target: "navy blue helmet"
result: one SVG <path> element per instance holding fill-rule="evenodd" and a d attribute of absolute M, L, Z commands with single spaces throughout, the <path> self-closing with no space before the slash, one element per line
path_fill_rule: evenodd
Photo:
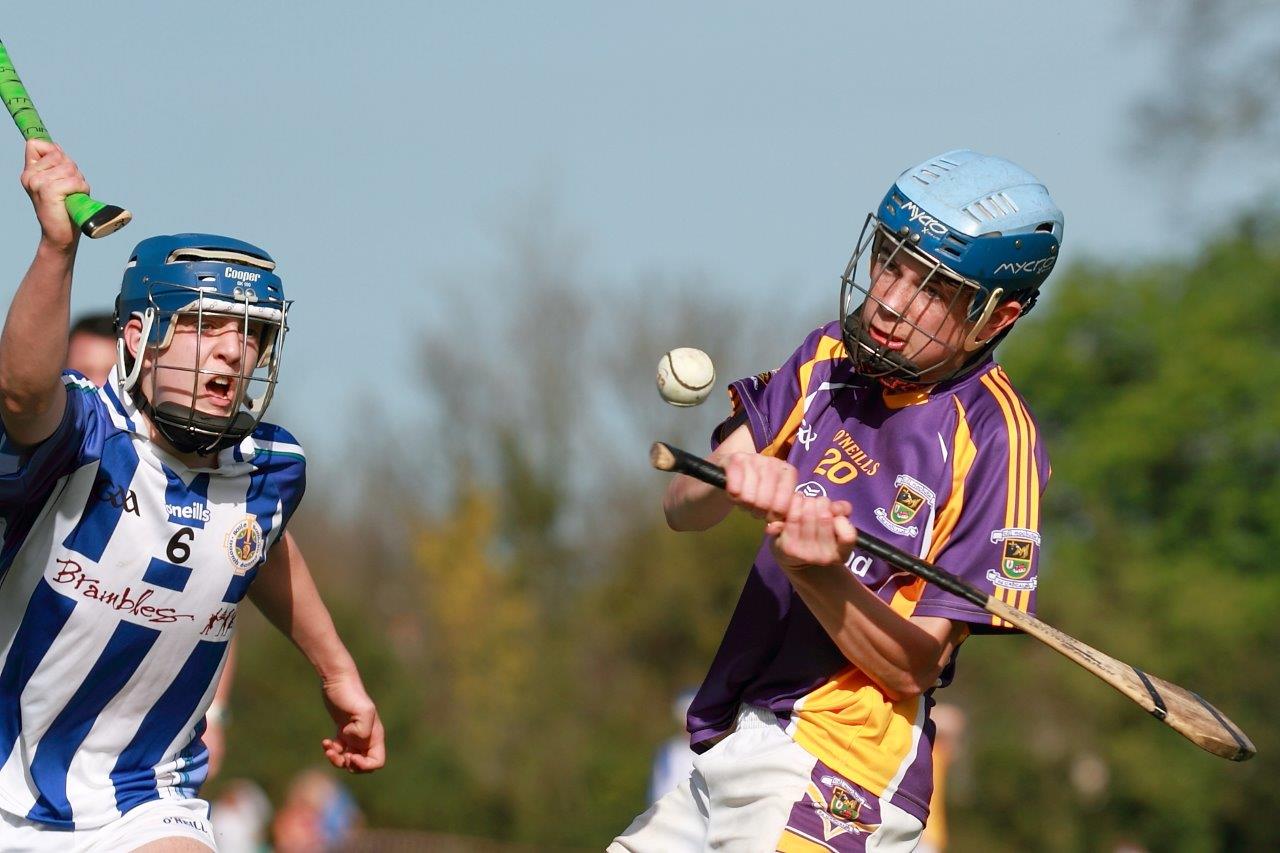
<path fill-rule="evenodd" d="M 149 388 L 137 388 L 134 396 L 139 406 L 147 412 L 163 435 L 181 452 L 209 453 L 239 442 L 259 424 L 276 386 L 289 305 L 272 257 L 261 248 L 236 239 L 210 234 L 190 233 L 152 237 L 137 244 L 126 268 L 116 306 L 118 341 L 118 372 L 122 392 L 132 392 L 138 384 L 144 351 L 135 360 L 125 344 L 124 329 L 132 317 L 141 321 L 144 350 L 159 353 L 171 344 L 178 318 L 189 318 L 199 339 L 213 319 L 231 317 L 242 325 L 242 356 L 238 375 L 229 377 L 201 367 L 200 360 L 188 367 L 166 366 L 166 370 L 187 370 L 191 375 L 191 400 L 186 406 L 169 401 L 155 406 L 155 370 Z M 230 383 L 236 397 L 230 416 L 215 415 L 196 409 L 202 382 Z M 247 343 L 252 338 L 258 341 L 258 356 L 248 365 Z"/>

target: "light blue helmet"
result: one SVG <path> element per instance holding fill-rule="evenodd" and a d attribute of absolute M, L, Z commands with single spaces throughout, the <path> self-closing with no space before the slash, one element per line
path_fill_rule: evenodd
<path fill-rule="evenodd" d="M 999 303 L 1014 299 L 1026 314 L 1034 304 L 1041 286 L 1057 262 L 1065 218 L 1044 187 L 1031 173 L 1004 159 L 960 148 L 935 157 L 903 172 L 868 219 L 842 279 L 841 320 L 848 352 L 861 373 L 906 383 L 935 382 L 963 372 L 1002 339 L 974 343 L 972 337 Z M 865 300 L 871 299 L 874 282 L 858 283 L 858 264 L 870 247 L 882 259 L 905 253 L 929 270 L 929 278 L 959 285 L 954 290 L 955 305 L 964 304 L 972 327 L 964 348 L 973 354 L 944 375 L 937 372 L 938 364 L 955 362 L 950 356 L 934 364 L 919 364 L 907 353 L 889 349 L 867 336 L 862 317 Z M 899 323 L 911 323 L 899 313 Z"/>
<path fill-rule="evenodd" d="M 200 341 L 208 318 L 233 317 L 243 324 L 239 373 L 230 377 L 235 402 L 230 415 L 217 415 L 198 410 L 202 383 L 228 381 L 225 372 L 203 368 L 197 351 L 197 363 L 185 368 L 165 367 L 191 373 L 192 392 L 189 406 L 166 402 L 154 407 L 156 370 L 148 389 L 138 388 L 134 398 L 166 438 L 181 452 L 209 453 L 238 442 L 258 425 L 271 399 L 277 379 L 289 305 L 272 257 L 259 247 L 233 238 L 210 234 L 188 233 L 147 238 L 136 246 L 126 267 L 116 305 L 118 340 L 118 372 L 121 391 L 128 392 L 136 387 L 144 359 L 131 357 L 125 344 L 124 328 L 132 317 L 141 320 L 143 346 L 157 353 L 171 344 L 177 319 L 184 315 L 191 318 Z M 256 334 L 259 345 L 258 357 L 248 364 L 247 341 Z"/>

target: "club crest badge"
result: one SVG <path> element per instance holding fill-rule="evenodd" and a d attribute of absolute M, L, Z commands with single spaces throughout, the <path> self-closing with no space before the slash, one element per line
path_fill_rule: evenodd
<path fill-rule="evenodd" d="M 1033 590 L 1037 587 L 1037 579 L 1031 575 L 1035 550 L 1040 545 L 1041 539 L 1037 531 L 1021 528 L 1007 528 L 993 531 L 990 538 L 992 544 L 1001 544 L 1000 571 L 988 570 L 987 579 L 995 585 L 1009 589 L 1024 590 L 1028 589 Z"/>
<path fill-rule="evenodd" d="M 853 789 L 846 780 L 833 776 L 823 776 L 820 781 L 831 789 L 830 797 L 824 802 L 820 797 L 820 791 L 812 786 L 810 795 L 818 809 L 818 814 L 824 824 L 824 835 L 827 841 L 843 833 L 870 834 L 880 827 L 878 823 L 865 823 L 858 819 L 869 806 L 867 799 L 859 792 Z"/>
<path fill-rule="evenodd" d="M 896 491 L 893 503 L 888 510 L 880 507 L 876 508 L 874 513 L 878 521 L 885 527 L 898 535 L 914 537 L 919 534 L 919 527 L 909 523 L 914 520 L 926 504 L 931 508 L 935 505 L 936 497 L 934 492 L 916 479 L 905 474 L 896 476 L 894 484 Z"/>
<path fill-rule="evenodd" d="M 1033 543 L 1029 540 L 1009 538 L 1004 541 L 1001 569 L 1005 576 L 1011 579 L 1020 580 L 1026 577 L 1030 571 L 1032 563 Z"/>
<path fill-rule="evenodd" d="M 925 502 L 924 497 L 912 491 L 906 484 L 899 486 L 894 503 L 889 512 L 889 517 L 898 524 L 905 524 L 911 521 Z"/>
<path fill-rule="evenodd" d="M 834 786 L 828 806 L 829 812 L 838 819 L 849 822 L 854 822 L 858 818 L 863 804 L 843 787 Z"/>
<path fill-rule="evenodd" d="M 246 516 L 231 529 L 226 538 L 226 545 L 228 556 L 237 575 L 244 575 L 259 562 L 264 552 L 265 537 L 259 523 L 251 516 Z"/>

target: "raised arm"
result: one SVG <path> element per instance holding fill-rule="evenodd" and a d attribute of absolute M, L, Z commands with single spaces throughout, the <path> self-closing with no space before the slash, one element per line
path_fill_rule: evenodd
<path fill-rule="evenodd" d="M 42 232 L 35 257 L 13 298 L 0 339 L 0 415 L 9 439 L 20 445 L 31 446 L 49 437 L 60 423 L 67 401 L 60 377 L 66 359 L 72 274 L 79 234 L 67 213 L 64 200 L 69 193 L 90 191 L 76 164 L 55 144 L 42 140 L 29 140 L 25 149 L 25 166 L 20 179 L 33 205 Z"/>
<path fill-rule="evenodd" d="M 282 540 L 273 547 L 266 562 L 251 586 L 249 594 L 252 601 L 277 628 L 295 644 L 311 663 L 320 677 L 325 704 L 338 729 L 336 737 L 322 741 L 326 757 L 334 766 L 356 772 L 370 772 L 381 767 L 385 760 L 384 731 L 375 706 L 362 684 L 356 664 L 338 635 L 300 551 L 287 531 Z"/>

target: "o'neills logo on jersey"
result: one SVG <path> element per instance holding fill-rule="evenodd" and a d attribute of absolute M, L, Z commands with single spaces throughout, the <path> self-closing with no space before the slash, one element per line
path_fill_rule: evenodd
<path fill-rule="evenodd" d="M 170 519 L 178 522 L 189 521 L 204 523 L 210 522 L 212 512 L 202 503 L 194 501 L 187 505 L 178 505 L 166 504 L 166 513 Z"/>
<path fill-rule="evenodd" d="M 243 575 L 255 566 L 260 560 L 264 551 L 264 534 L 256 519 L 251 516 L 246 516 L 231 529 L 226 538 L 227 553 L 237 575 Z"/>
<path fill-rule="evenodd" d="M 879 471 L 880 463 L 869 456 L 846 430 L 842 429 L 834 435 L 833 442 L 844 454 L 853 465 L 867 475 L 873 476 Z"/>

